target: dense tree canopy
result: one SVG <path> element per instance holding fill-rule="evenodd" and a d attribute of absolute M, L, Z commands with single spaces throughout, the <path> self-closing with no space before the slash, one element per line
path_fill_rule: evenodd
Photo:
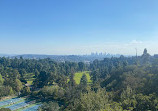
<path fill-rule="evenodd" d="M 71 62 L 67 61 L 63 62 L 56 62 L 49 58 L 45 59 L 39 59 L 7 58 L 4 57 L 0 58 L 0 97 L 11 95 L 17 95 L 26 96 L 37 101 L 44 102 L 44 103 L 39 110 L 43 111 L 47 110 L 53 111 L 51 110 L 74 111 L 125 111 L 148 111 L 146 110 L 157 111 L 158 109 L 158 59 L 149 55 L 146 48 L 141 56 L 135 57 L 127 57 L 121 56 L 118 58 L 114 57 L 108 58 L 101 60 L 95 60 L 89 64 L 82 62 Z M 88 83 L 88 80 L 86 74 L 83 74 L 78 85 L 74 78 L 76 72 L 82 72 L 87 71 L 90 73 L 91 83 Z M 32 84 L 29 84 L 29 76 L 32 80 Z"/>

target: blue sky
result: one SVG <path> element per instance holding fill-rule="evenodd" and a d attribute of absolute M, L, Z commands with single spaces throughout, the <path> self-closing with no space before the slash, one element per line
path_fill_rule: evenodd
<path fill-rule="evenodd" d="M 117 53 L 122 54 L 135 54 L 135 48 L 137 48 L 140 55 L 144 48 L 148 48 L 148 50 L 151 54 L 158 53 L 158 44 L 157 46 L 158 38 L 158 0 L 0 0 L 0 53 L 17 54 L 67 54 L 65 55 L 74 54 L 88 54 L 92 52 L 105 52 L 115 54 Z"/>

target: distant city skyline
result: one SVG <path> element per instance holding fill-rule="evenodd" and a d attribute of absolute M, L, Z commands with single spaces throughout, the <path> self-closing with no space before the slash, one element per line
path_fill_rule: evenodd
<path fill-rule="evenodd" d="M 0 0 L 0 54 L 36 54 L 59 55 L 76 55 L 91 54 L 91 52 L 104 52 L 112 54 L 135 55 L 135 47 L 138 51 L 138 55 L 141 55 L 145 47 L 151 55 L 158 54 L 158 13 L 158 1 L 156 0 L 148 1 L 150 0 L 111 0 L 113 1 L 105 0 L 78 0 L 80 1 L 72 0 L 49 0 L 45 1 L 41 0 Z"/>

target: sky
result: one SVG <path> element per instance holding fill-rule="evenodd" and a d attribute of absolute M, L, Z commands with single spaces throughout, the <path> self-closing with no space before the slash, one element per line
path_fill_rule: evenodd
<path fill-rule="evenodd" d="M 137 48 L 139 56 L 142 53 L 144 48 L 147 48 L 150 55 L 158 53 L 158 0 L 0 0 L 0 53 L 11 54 L 38 54 L 61 55 L 84 54 L 89 54 L 92 52 L 104 52 L 114 54 L 135 55 L 135 48 Z"/>

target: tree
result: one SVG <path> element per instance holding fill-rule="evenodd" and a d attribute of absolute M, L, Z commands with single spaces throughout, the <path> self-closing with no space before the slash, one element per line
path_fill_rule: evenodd
<path fill-rule="evenodd" d="M 90 88 L 88 88 L 88 93 L 85 93 L 81 94 L 81 96 L 80 101 L 75 101 L 78 102 L 74 104 L 76 105 L 74 106 L 76 111 L 116 111 L 116 109 L 118 109 L 117 111 L 122 111 L 121 105 L 120 107 L 117 102 L 117 105 L 115 102 L 115 104 L 110 101 L 111 98 L 109 96 L 105 90 L 106 89 L 98 89 L 98 91 L 97 92 L 93 91 L 92 92 Z M 114 107 L 111 107 L 112 106 Z"/>
<path fill-rule="evenodd" d="M 18 70 L 14 69 L 12 73 L 12 78 L 17 79 L 19 79 L 20 78 L 20 74 L 19 74 Z"/>
<path fill-rule="evenodd" d="M 101 69 L 100 74 L 100 78 L 105 79 L 105 78 L 109 73 L 108 69 L 109 68 L 105 67 Z"/>
<path fill-rule="evenodd" d="M 55 64 L 53 64 L 51 68 L 52 71 L 56 76 L 57 70 L 55 66 Z"/>
<path fill-rule="evenodd" d="M 1 108 L 0 111 L 12 111 L 8 108 Z"/>
<path fill-rule="evenodd" d="M 93 84 L 97 82 L 98 80 L 99 70 L 97 69 L 91 72 L 91 79 L 93 82 Z"/>
<path fill-rule="evenodd" d="M 149 63 L 150 55 L 147 51 L 147 49 L 145 47 L 142 57 L 141 55 L 142 63 L 145 64 Z"/>
<path fill-rule="evenodd" d="M 80 84 L 81 86 L 86 87 L 87 85 L 87 76 L 84 74 L 83 73 L 81 80 L 80 79 Z"/>
<path fill-rule="evenodd" d="M 72 86 L 72 88 L 76 86 L 76 83 L 74 79 L 74 75 L 75 74 L 71 73 L 70 78 L 69 84 L 71 88 Z"/>
<path fill-rule="evenodd" d="M 39 111 L 59 111 L 60 108 L 58 104 L 59 103 L 53 102 L 49 101 L 51 102 L 45 103 L 41 106 L 40 105 Z"/>
<path fill-rule="evenodd" d="M 15 90 L 15 91 L 20 92 L 23 87 L 23 86 L 20 80 L 19 79 L 15 79 L 14 84 L 14 86 L 13 86 Z"/>
<path fill-rule="evenodd" d="M 26 95 L 25 96 L 30 94 L 30 92 L 31 92 L 29 87 L 27 86 L 25 86 L 22 91 L 22 95 Z"/>
<path fill-rule="evenodd" d="M 35 87 L 41 88 L 48 84 L 48 77 L 49 79 L 48 74 L 46 71 L 41 71 L 37 78 L 35 79 L 34 84 Z"/>
<path fill-rule="evenodd" d="M 148 54 L 147 51 L 147 49 L 145 48 L 143 53 L 144 55 Z"/>
<path fill-rule="evenodd" d="M 13 92 L 12 87 L 8 86 L 1 86 L 0 89 L 0 97 L 11 95 L 13 94 Z"/>
<path fill-rule="evenodd" d="M 79 71 L 81 71 L 81 72 L 85 70 L 85 64 L 82 62 L 80 62 L 78 63 Z"/>
<path fill-rule="evenodd" d="M 157 111 L 158 110 L 158 106 L 157 101 L 158 103 L 158 98 L 156 98 L 156 96 L 152 94 L 149 95 L 149 96 L 141 94 L 137 94 L 136 97 L 137 103 L 139 104 L 137 104 L 135 109 L 139 111 L 148 111 L 146 110 Z"/>
<path fill-rule="evenodd" d="M 123 90 L 122 94 L 121 92 L 121 103 L 123 108 L 129 110 L 134 110 L 132 109 L 136 108 L 137 100 L 136 102 L 135 96 L 133 90 L 129 87 L 127 86 L 126 90 Z"/>
<path fill-rule="evenodd" d="M 38 77 L 39 73 L 40 74 L 38 70 L 36 68 L 35 70 L 34 74 L 35 72 L 35 77 Z"/>

